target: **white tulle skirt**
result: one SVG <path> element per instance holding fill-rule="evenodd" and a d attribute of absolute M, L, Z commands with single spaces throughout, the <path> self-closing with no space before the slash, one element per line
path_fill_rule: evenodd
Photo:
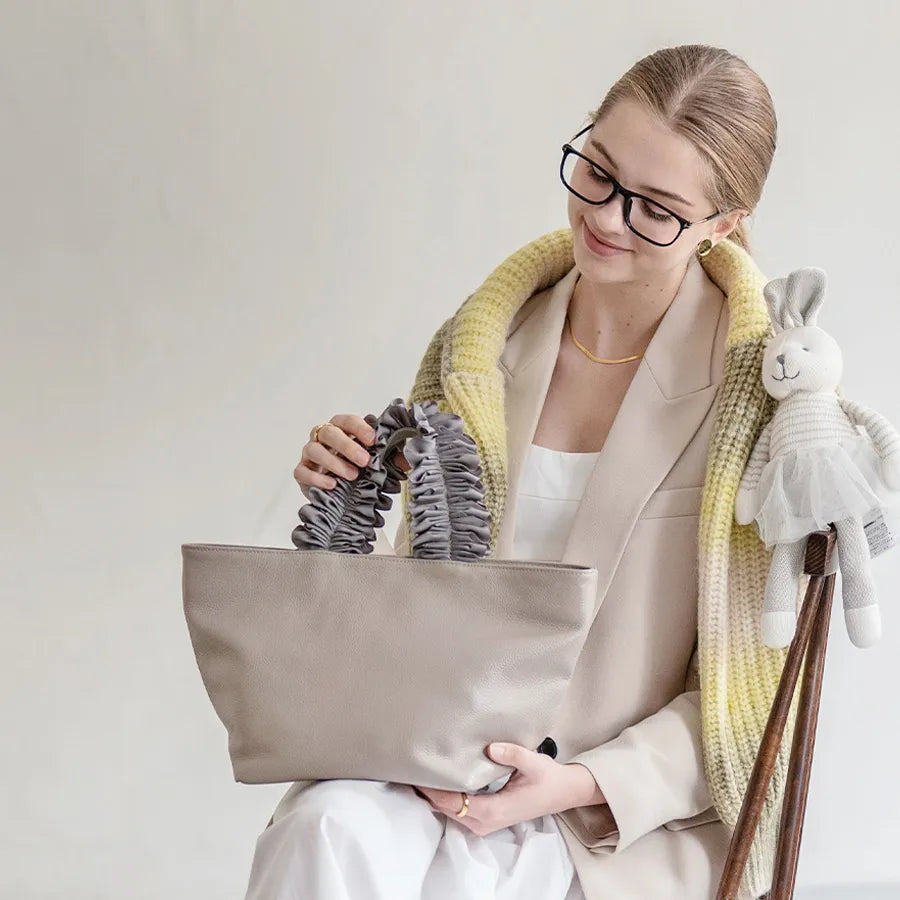
<path fill-rule="evenodd" d="M 276 808 L 272 824 L 258 836 L 246 900 L 476 900 L 586 900 L 555 818 L 549 814 L 478 837 L 459 821 L 437 812 L 411 786 L 379 781 L 335 779 L 304 786 L 292 785 Z"/>
<path fill-rule="evenodd" d="M 867 523 L 880 512 L 896 506 L 898 493 L 888 488 L 880 474 L 880 461 L 870 438 L 862 434 L 849 437 L 833 445 L 803 448 L 780 455 L 770 460 L 763 469 L 757 489 L 757 512 L 755 517 L 761 538 L 769 549 L 776 544 L 799 540 L 816 530 L 826 529 L 830 523 L 853 516 L 861 517 Z"/>

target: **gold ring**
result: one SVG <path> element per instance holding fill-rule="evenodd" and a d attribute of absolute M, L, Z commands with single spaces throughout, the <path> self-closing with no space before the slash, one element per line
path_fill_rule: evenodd
<path fill-rule="evenodd" d="M 457 817 L 460 818 L 464 817 L 469 811 L 469 796 L 466 792 L 462 792 L 462 801 L 463 803 L 462 807 L 456 814 Z"/>
<path fill-rule="evenodd" d="M 313 439 L 314 442 L 319 442 L 318 434 L 321 428 L 325 427 L 325 425 L 334 424 L 329 422 L 325 422 L 327 423 L 322 423 L 316 426 L 314 430 Z"/>

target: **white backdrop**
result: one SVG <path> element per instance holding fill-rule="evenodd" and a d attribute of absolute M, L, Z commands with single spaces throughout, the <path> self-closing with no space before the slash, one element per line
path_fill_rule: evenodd
<path fill-rule="evenodd" d="M 896 380 L 900 293 L 894 271 L 900 228 L 900 116 L 897 112 L 897 4 L 870 4 L 864 17 L 831 17 L 815 3 L 736 5 L 663 1 L 629 4 L 385 0 L 376 4 L 135 0 L 32 3 L 9 0 L 0 30 L 0 263 L 2 399 L 2 690 L 0 898 L 82 900 L 243 898 L 255 841 L 285 787 L 234 784 L 224 738 L 195 666 L 181 607 L 180 543 L 206 541 L 288 546 L 302 496 L 291 475 L 311 426 L 338 412 L 375 413 L 408 390 L 429 336 L 505 256 L 542 233 L 567 224 L 558 153 L 617 76 L 639 57 L 661 46 L 694 41 L 724 46 L 745 57 L 769 84 L 779 119 L 779 149 L 753 228 L 755 257 L 770 278 L 803 264 L 826 267 L 830 285 L 821 323 L 841 338 L 846 360 L 845 391 L 900 423 Z M 876 560 L 886 637 L 869 652 L 851 647 L 836 603 L 799 878 L 802 885 L 900 881 L 900 732 L 895 691 L 900 673 L 900 552 Z"/>

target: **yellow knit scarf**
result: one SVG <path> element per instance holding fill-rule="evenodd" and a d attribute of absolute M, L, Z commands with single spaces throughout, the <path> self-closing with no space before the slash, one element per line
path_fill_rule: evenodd
<path fill-rule="evenodd" d="M 732 515 L 738 484 L 754 441 L 776 406 L 765 391 L 760 377 L 762 356 L 771 328 L 762 288 L 767 280 L 743 248 L 726 238 L 700 259 L 705 271 L 727 297 L 729 318 L 724 369 L 708 454 L 698 536 L 698 642 L 704 762 L 712 799 L 723 822 L 734 828 L 787 653 L 765 647 L 758 638 L 758 619 L 770 558 L 753 525 L 737 526 Z M 503 374 L 498 365 L 511 319 L 520 306 L 535 293 L 553 285 L 574 266 L 571 229 L 565 228 L 542 236 L 509 256 L 435 333 L 422 360 L 407 402 L 435 400 L 441 410 L 458 414 L 476 444 L 482 462 L 486 504 L 491 516 L 491 549 L 495 544 L 508 490 Z M 756 898 L 769 888 L 796 707 L 795 697 L 742 885 L 742 895 Z M 404 482 L 401 497 L 403 513 L 408 519 L 408 493 Z"/>

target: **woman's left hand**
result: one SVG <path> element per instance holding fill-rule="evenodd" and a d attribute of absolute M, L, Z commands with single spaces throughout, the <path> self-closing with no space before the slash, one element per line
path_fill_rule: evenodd
<path fill-rule="evenodd" d="M 548 814 L 560 812 L 585 803 L 585 795 L 594 803 L 599 790 L 591 774 L 585 767 L 578 764 L 560 764 L 547 755 L 533 751 L 523 746 L 509 743 L 492 743 L 487 750 L 487 755 L 494 761 L 517 769 L 502 789 L 493 793 L 470 795 L 468 813 L 462 818 L 455 816 L 461 807 L 461 792 L 415 786 L 436 810 L 452 817 L 478 835 L 483 836 L 500 829 Z"/>

